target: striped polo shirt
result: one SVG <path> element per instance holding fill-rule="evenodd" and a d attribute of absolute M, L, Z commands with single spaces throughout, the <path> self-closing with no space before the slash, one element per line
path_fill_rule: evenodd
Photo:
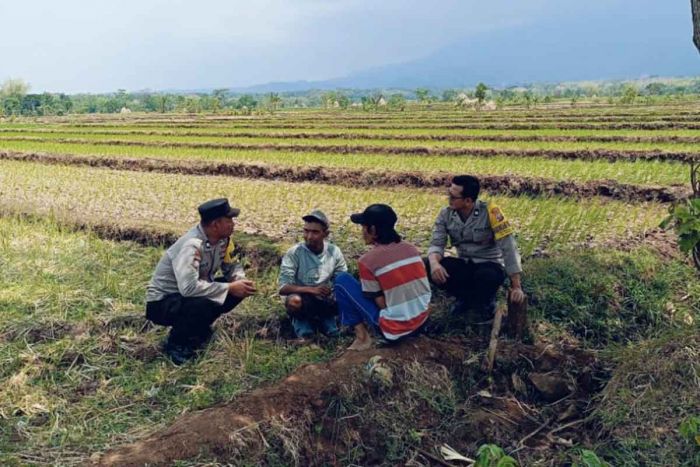
<path fill-rule="evenodd" d="M 383 292 L 386 302 L 386 308 L 381 310 L 379 316 L 379 326 L 386 339 L 395 340 L 416 330 L 425 322 L 429 314 L 429 303 L 432 296 L 424 264 L 416 247 L 409 243 L 402 241 L 401 242 L 382 245 L 377 245 L 359 259 L 359 272 L 363 293 L 375 296 Z"/>

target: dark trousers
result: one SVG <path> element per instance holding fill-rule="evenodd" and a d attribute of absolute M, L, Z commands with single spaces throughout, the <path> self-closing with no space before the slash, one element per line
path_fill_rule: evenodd
<path fill-rule="evenodd" d="M 218 317 L 230 311 L 240 303 L 243 299 L 228 295 L 223 306 L 209 299 L 201 297 L 184 297 L 178 293 L 169 295 L 157 302 L 148 302 L 146 308 L 146 317 L 157 325 L 172 326 L 169 338 L 169 344 L 196 347 L 208 339 L 211 334 L 211 326 Z"/>
<path fill-rule="evenodd" d="M 503 267 L 496 263 L 491 262 L 475 263 L 471 261 L 453 257 L 445 257 L 440 262 L 447 272 L 449 277 L 446 283 L 441 285 L 433 284 L 429 261 L 425 259 L 426 267 L 431 283 L 460 300 L 464 301 L 467 306 L 478 312 L 492 313 L 495 309 L 496 297 L 499 287 L 505 282 L 506 274 Z"/>
<path fill-rule="evenodd" d="M 323 319 L 334 316 L 338 314 L 337 306 L 334 300 L 329 298 L 327 299 L 318 297 L 314 295 L 305 293 L 301 293 L 297 294 L 291 294 L 300 296 L 302 303 L 301 309 L 294 312 L 288 310 L 288 314 L 293 318 L 307 320 Z"/>
<path fill-rule="evenodd" d="M 295 333 L 299 337 L 304 337 L 312 335 L 315 329 L 320 329 L 324 334 L 331 335 L 336 335 L 338 331 L 335 317 L 338 313 L 335 301 L 331 299 L 320 298 L 311 294 L 302 293 L 300 294 L 291 294 L 300 296 L 302 301 L 302 305 L 300 309 L 296 311 L 291 311 L 287 309 L 288 315 L 290 316 Z"/>

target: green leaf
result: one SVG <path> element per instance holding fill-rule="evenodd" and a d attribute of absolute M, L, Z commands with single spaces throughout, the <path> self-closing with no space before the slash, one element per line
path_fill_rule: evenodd
<path fill-rule="evenodd" d="M 585 449 L 581 449 L 580 460 L 580 465 L 584 467 L 604 467 L 608 465 L 608 464 L 600 459 L 595 452 Z"/>
<path fill-rule="evenodd" d="M 698 243 L 700 239 L 696 236 L 684 236 L 679 239 L 679 246 L 682 251 L 687 253 L 693 250 Z"/>
<path fill-rule="evenodd" d="M 496 467 L 517 467 L 518 465 L 516 460 L 510 456 L 504 456 L 498 460 Z"/>

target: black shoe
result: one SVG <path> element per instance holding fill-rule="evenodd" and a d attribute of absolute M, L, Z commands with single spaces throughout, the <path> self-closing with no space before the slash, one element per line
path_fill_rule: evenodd
<path fill-rule="evenodd" d="M 164 349 L 165 352 L 175 365 L 181 365 L 193 359 L 196 355 L 195 349 L 191 347 L 183 345 L 175 344 L 171 344 L 170 342 L 166 342 Z"/>

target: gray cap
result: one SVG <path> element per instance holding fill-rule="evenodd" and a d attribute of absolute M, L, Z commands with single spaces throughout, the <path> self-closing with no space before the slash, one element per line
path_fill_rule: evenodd
<path fill-rule="evenodd" d="M 324 228 L 329 228 L 329 221 L 326 215 L 320 210 L 317 209 L 312 211 L 308 214 L 302 217 L 303 220 L 307 222 L 316 222 L 320 223 L 326 227 Z"/>

